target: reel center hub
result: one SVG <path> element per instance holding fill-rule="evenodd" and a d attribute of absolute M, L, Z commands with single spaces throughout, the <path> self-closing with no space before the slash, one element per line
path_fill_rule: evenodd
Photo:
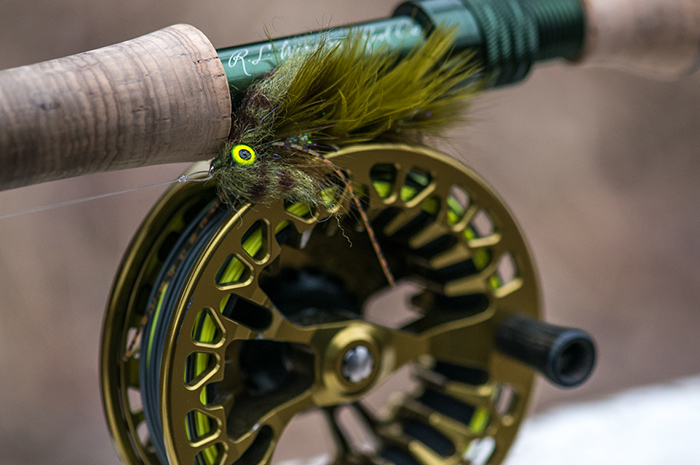
<path fill-rule="evenodd" d="M 364 345 L 358 345 L 346 351 L 343 357 L 341 370 L 344 377 L 352 383 L 359 383 L 369 378 L 373 371 L 374 365 L 374 359 L 368 348 Z"/>

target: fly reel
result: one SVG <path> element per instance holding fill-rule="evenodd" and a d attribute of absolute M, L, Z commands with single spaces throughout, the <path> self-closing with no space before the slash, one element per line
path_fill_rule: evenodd
<path fill-rule="evenodd" d="M 249 465 L 269 463 L 281 433 L 294 415 L 314 408 L 326 411 L 338 445 L 335 463 L 456 464 L 496 464 L 502 461 L 522 420 L 533 384 L 533 366 L 561 384 L 576 384 L 586 378 L 592 366 L 592 346 L 584 334 L 537 323 L 540 313 L 537 278 L 524 239 L 505 206 L 477 175 L 454 160 L 429 149 L 398 145 L 366 145 L 343 149 L 331 158 L 348 176 L 369 217 L 387 261 L 398 282 L 412 282 L 418 289 L 409 301 L 417 316 L 398 328 L 383 327 L 365 319 L 366 302 L 389 286 L 358 214 L 349 207 L 335 211 L 316 211 L 305 205 L 280 202 L 268 206 L 248 205 L 232 212 L 219 204 L 214 183 L 181 183 L 170 189 L 149 214 L 130 246 L 116 279 L 105 320 L 101 358 L 103 396 L 111 433 L 126 464 Z M 420 387 L 390 406 L 384 416 L 363 404 L 365 395 L 407 363 Z M 373 452 L 360 452 L 349 446 L 334 414 L 340 406 L 354 410 L 378 445 Z M 532 348 L 532 334 L 546 343 Z"/>

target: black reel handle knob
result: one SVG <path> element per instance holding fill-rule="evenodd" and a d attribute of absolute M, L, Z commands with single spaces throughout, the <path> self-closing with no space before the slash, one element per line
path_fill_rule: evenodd
<path fill-rule="evenodd" d="M 559 387 L 568 388 L 579 386 L 588 379 L 594 368 L 596 360 L 596 350 L 594 342 L 591 336 L 583 330 L 556 326 L 541 322 L 522 315 L 514 315 L 505 319 L 500 325 L 496 333 L 496 345 L 500 352 L 525 364 L 544 375 L 548 380 Z"/>

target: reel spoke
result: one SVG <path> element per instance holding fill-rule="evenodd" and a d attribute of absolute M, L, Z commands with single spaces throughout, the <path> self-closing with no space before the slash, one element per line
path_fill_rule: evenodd
<path fill-rule="evenodd" d="M 311 403 L 308 395 L 302 395 L 259 417 L 258 421 L 241 434 L 237 431 L 237 426 L 233 423 L 228 429 L 229 442 L 232 453 L 225 463 L 231 464 L 247 453 L 255 455 L 257 459 L 252 463 L 268 463 L 281 434 L 293 416 L 311 407 Z M 229 418 L 235 419 L 229 414 Z"/>
<path fill-rule="evenodd" d="M 429 349 L 428 353 L 436 360 L 447 362 L 457 365 L 483 369 L 487 369 L 494 344 L 494 331 L 491 323 L 488 319 L 484 321 L 484 316 L 480 315 L 471 319 L 467 318 L 456 322 L 445 324 L 427 332 L 426 336 Z M 470 324 L 470 320 L 476 320 Z"/>

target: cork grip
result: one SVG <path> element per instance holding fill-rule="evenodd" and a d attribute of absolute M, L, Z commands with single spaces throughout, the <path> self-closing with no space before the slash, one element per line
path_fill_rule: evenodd
<path fill-rule="evenodd" d="M 692 72 L 697 68 L 700 51 L 700 0 L 582 0 L 586 18 L 586 43 L 580 63 L 616 66 L 668 77 L 675 77 Z"/>
<path fill-rule="evenodd" d="M 149 165 L 205 159 L 214 155 L 220 143 L 229 134 L 231 103 L 227 80 L 215 49 L 204 35 L 192 26 L 175 25 L 132 40 L 100 49 L 33 65 L 0 71 L 0 190 L 96 172 Z"/>

